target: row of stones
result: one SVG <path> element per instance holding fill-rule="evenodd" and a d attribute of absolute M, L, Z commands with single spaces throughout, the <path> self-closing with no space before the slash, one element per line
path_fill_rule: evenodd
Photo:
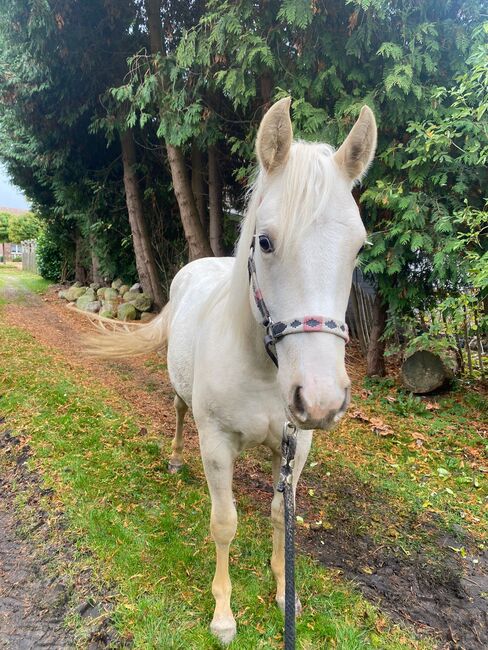
<path fill-rule="evenodd" d="M 137 283 L 130 287 L 119 280 L 115 280 L 110 287 L 103 287 L 96 283 L 92 283 L 89 287 L 83 286 L 77 282 L 67 290 L 63 290 L 58 293 L 59 297 L 76 304 L 77 308 L 83 311 L 94 313 L 106 318 L 117 318 L 124 321 L 133 320 L 149 320 L 152 316 L 148 313 L 152 304 L 150 297 L 141 291 L 141 286 Z"/>

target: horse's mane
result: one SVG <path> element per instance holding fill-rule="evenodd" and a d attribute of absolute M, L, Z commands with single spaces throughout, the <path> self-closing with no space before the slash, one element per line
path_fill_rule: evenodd
<path fill-rule="evenodd" d="M 249 282 L 247 262 L 251 243 L 256 230 L 256 214 L 264 192 L 276 183 L 280 183 L 280 217 L 279 230 L 274 242 L 277 254 L 281 254 L 292 246 L 294 242 L 299 240 L 301 233 L 323 212 L 336 169 L 332 163 L 333 148 L 326 144 L 298 142 L 292 144 L 288 160 L 283 170 L 269 179 L 261 170 L 249 190 L 246 213 L 241 223 L 239 240 L 236 247 L 235 262 L 230 278 L 226 278 L 214 295 L 213 304 L 225 300 L 224 306 L 226 327 L 232 322 L 231 332 L 236 339 L 242 338 L 249 330 L 250 318 L 253 318 L 249 305 Z"/>

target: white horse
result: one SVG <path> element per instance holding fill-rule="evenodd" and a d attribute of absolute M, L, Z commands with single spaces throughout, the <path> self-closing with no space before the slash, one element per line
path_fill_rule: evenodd
<path fill-rule="evenodd" d="M 294 490 L 309 452 L 314 428 L 327 430 L 343 416 L 349 402 L 350 382 L 345 369 L 345 316 L 355 259 L 367 236 L 350 188 L 364 174 L 373 157 L 376 145 L 376 126 L 373 114 L 366 105 L 338 152 L 324 144 L 292 142 L 292 127 L 289 114 L 290 98 L 282 99 L 272 106 L 261 122 L 256 147 L 260 167 L 243 223 L 235 258 L 206 258 L 189 263 L 173 278 L 169 303 L 154 321 L 131 332 L 110 332 L 93 343 L 93 351 L 104 356 L 143 354 L 168 345 L 168 371 L 175 391 L 176 429 L 169 466 L 174 472 L 183 464 L 183 421 L 187 409 L 191 407 L 199 434 L 200 448 L 212 503 L 210 528 L 216 547 L 216 568 L 212 589 L 216 604 L 210 631 L 226 644 L 235 637 L 236 623 L 230 606 L 229 546 L 236 532 L 237 516 L 232 491 L 234 461 L 240 452 L 261 443 L 272 451 L 275 488 L 280 470 L 282 427 L 287 419 L 299 427 L 293 481 Z M 274 533 L 271 566 L 276 579 L 276 602 L 284 609 L 284 531 L 282 494 L 275 490 L 271 508 Z M 268 346 L 277 359 L 278 368 L 263 346 L 263 334 L 272 334 Z"/>

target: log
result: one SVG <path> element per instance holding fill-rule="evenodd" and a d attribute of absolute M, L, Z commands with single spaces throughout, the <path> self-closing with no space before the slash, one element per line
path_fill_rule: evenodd
<path fill-rule="evenodd" d="M 459 369 L 459 359 L 456 351 L 451 349 L 447 349 L 434 351 L 426 349 L 420 349 L 408 355 L 402 364 L 401 373 L 403 384 L 407 389 L 416 394 L 424 394 L 432 392 L 448 385 L 457 373 Z"/>

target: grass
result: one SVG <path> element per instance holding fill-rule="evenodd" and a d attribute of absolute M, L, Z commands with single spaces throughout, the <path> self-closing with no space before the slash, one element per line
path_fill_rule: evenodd
<path fill-rule="evenodd" d="M 199 461 L 177 477 L 167 474 L 165 460 L 169 451 L 169 439 L 162 444 L 154 432 L 142 433 L 126 403 L 87 374 L 53 357 L 25 331 L 2 323 L 2 345 L 0 349 L 0 412 L 7 420 L 9 427 L 25 436 L 32 450 L 31 466 L 41 474 L 45 487 L 53 489 L 56 506 L 66 512 L 69 523 L 68 537 L 76 544 L 79 566 L 90 565 L 98 582 L 116 590 L 114 617 L 117 628 L 139 648 L 211 649 L 220 647 L 207 630 L 214 604 L 209 588 L 214 566 L 214 549 L 208 533 L 209 502 Z M 434 648 L 433 642 L 416 640 L 409 632 L 391 623 L 336 572 L 324 569 L 307 557 L 298 558 L 297 578 L 305 611 L 298 623 L 299 649 L 331 648 L 344 650 Z M 282 647 L 282 617 L 274 604 L 274 586 L 269 564 L 271 548 L 270 521 L 255 511 L 253 500 L 237 496 L 240 517 L 238 535 L 232 546 L 233 605 L 238 625 L 238 639 L 229 647 L 241 650 Z M 84 631 L 81 620 L 74 620 L 82 644 Z"/>
<path fill-rule="evenodd" d="M 5 294 L 7 287 L 14 296 L 16 302 L 25 300 L 29 293 L 41 294 L 49 287 L 51 283 L 38 275 L 19 270 L 18 266 L 10 264 L 0 264 L 0 305 L 5 304 L 7 301 Z"/>
<path fill-rule="evenodd" d="M 439 533 L 463 530 L 481 550 L 486 546 L 488 536 L 487 517 L 488 495 L 488 446 L 486 436 L 488 425 L 488 401 L 482 393 L 467 392 L 461 384 L 448 393 L 429 399 L 422 399 L 406 393 L 390 379 L 373 381 L 366 378 L 362 390 L 356 392 L 351 409 L 353 417 L 347 419 L 333 437 L 316 436 L 314 458 L 317 465 L 308 474 L 311 482 L 318 481 L 326 468 L 334 479 L 339 470 L 349 472 L 350 476 L 372 496 L 366 500 L 367 511 L 358 509 L 355 523 L 358 532 L 366 533 L 382 545 L 399 546 L 407 552 L 418 548 L 435 553 Z M 316 498 L 311 518 L 321 511 L 333 521 L 338 518 L 333 505 Z M 387 425 L 386 435 L 381 426 Z"/>

